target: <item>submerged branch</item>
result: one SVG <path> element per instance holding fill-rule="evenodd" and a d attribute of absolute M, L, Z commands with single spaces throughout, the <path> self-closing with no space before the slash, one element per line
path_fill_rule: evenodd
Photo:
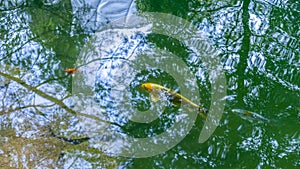
<path fill-rule="evenodd" d="M 98 121 L 101 122 L 108 124 L 113 124 L 117 126 L 122 128 L 122 126 L 116 123 L 107 121 L 104 120 L 91 115 L 80 113 L 75 111 L 67 106 L 63 101 L 58 99 L 54 97 L 49 95 L 33 86 L 29 85 L 25 82 L 19 78 L 13 76 L 2 72 L 0 72 L 0 75 L 5 77 L 18 83 L 27 89 L 48 100 L 56 104 L 67 111 L 68 112 L 74 115 L 78 115 L 93 119 Z"/>

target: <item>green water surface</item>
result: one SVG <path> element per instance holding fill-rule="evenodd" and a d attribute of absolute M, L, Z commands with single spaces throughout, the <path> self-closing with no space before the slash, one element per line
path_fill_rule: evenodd
<path fill-rule="evenodd" d="M 143 0 L 134 1 L 124 10 L 123 2 L 92 2 L 60 0 L 51 2 L 39 0 L 9 1 L 2 0 L 0 4 L 0 137 L 0 168 L 152 168 L 187 168 L 237 168 L 299 168 L 300 164 L 300 24 L 300 3 L 296 1 L 288 1 L 262 0 L 258 1 L 178 0 L 167 1 Z M 91 121 L 90 126 L 91 131 L 87 132 L 89 128 L 83 127 L 75 108 L 80 103 L 72 101 L 72 80 L 76 75 L 65 73 L 65 69 L 78 66 L 78 60 L 84 60 L 81 53 L 93 51 L 95 47 L 86 45 L 105 24 L 114 21 L 119 14 L 129 15 L 131 10 L 135 10 L 137 15 L 143 12 L 160 12 L 174 15 L 188 21 L 207 35 L 206 39 L 219 53 L 218 58 L 226 77 L 226 102 L 220 124 L 210 138 L 204 143 L 198 143 L 199 134 L 205 121 L 198 117 L 189 133 L 181 142 L 169 150 L 157 155 L 145 158 L 137 158 L 123 157 L 103 151 L 103 144 L 113 138 L 103 136 L 102 128 Z M 110 98 L 114 90 L 109 84 L 114 80 L 119 84 L 129 83 L 130 103 L 134 108 L 145 111 L 151 107 L 150 95 L 139 86 L 146 82 L 156 83 L 180 92 L 179 84 L 173 77 L 164 71 L 154 68 L 142 70 L 134 77 L 119 81 L 115 77 L 115 70 L 121 69 L 126 63 L 118 57 L 129 56 L 131 51 L 139 58 L 143 52 L 133 50 L 135 44 L 141 49 L 159 48 L 180 57 L 196 77 L 201 102 L 197 103 L 209 109 L 212 103 L 211 82 L 202 59 L 182 42 L 168 36 L 145 32 L 140 35 L 126 37 L 121 43 L 114 36 L 101 56 L 110 56 L 95 69 L 97 75 L 93 90 L 95 103 L 101 105 L 102 114 L 92 114 L 99 123 L 110 123 L 110 131 L 141 138 L 154 136 L 163 132 L 173 125 L 180 110 L 180 106 L 166 102 L 167 107 L 158 119 L 148 124 L 131 122 L 124 117 L 128 110 L 117 110 L 115 102 Z M 237 108 L 255 112 L 270 120 L 270 123 L 258 121 L 249 122 L 230 111 Z M 96 10 L 118 11 L 119 7 L 120 13 L 100 13 Z M 118 105 L 128 104 L 119 100 Z M 100 46 L 101 41 L 93 43 Z M 123 57 L 129 61 L 132 57 Z M 114 46 L 117 41 L 119 46 Z M 122 145 L 116 143 L 117 147 Z"/>

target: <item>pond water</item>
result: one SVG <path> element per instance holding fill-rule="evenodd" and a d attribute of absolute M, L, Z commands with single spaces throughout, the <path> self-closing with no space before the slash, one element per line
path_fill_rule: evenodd
<path fill-rule="evenodd" d="M 300 164 L 300 33 L 300 3 L 296 1 L 194 1 L 180 0 L 155 2 L 147 0 L 131 1 L 100 1 L 59 0 L 55 1 L 30 0 L 26 1 L 1 1 L 0 38 L 0 167 L 5 168 L 298 168 Z M 141 87 L 145 82 L 161 85 L 158 91 L 159 99 L 157 102 L 157 91 L 148 91 Z M 199 115 L 199 106 L 201 110 L 208 109 L 207 118 Z M 77 68 L 70 72 L 65 69 Z"/>

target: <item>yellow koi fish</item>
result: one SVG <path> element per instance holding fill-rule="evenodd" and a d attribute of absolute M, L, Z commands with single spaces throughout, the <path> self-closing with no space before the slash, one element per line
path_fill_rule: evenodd
<path fill-rule="evenodd" d="M 185 97 L 172 90 L 157 84 L 151 83 L 145 83 L 141 85 L 142 88 L 146 90 L 150 93 L 151 100 L 155 102 L 159 100 L 159 96 L 163 95 L 167 96 L 170 101 L 175 104 L 182 103 L 197 110 L 200 114 L 203 119 L 206 119 L 207 109 L 194 103 Z"/>
<path fill-rule="evenodd" d="M 248 111 L 249 110 L 237 109 L 233 109 L 231 110 L 234 114 L 235 113 L 241 117 L 242 118 L 251 122 L 255 121 L 266 122 L 270 122 L 270 119 L 268 119 L 262 116 L 261 115 L 254 112 Z"/>

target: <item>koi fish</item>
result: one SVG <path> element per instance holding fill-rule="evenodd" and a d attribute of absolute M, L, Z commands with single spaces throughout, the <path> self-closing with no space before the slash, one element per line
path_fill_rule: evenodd
<path fill-rule="evenodd" d="M 73 74 L 79 69 L 77 68 L 69 68 L 63 71 L 67 73 L 69 74 Z"/>
<path fill-rule="evenodd" d="M 206 119 L 206 115 L 208 111 L 207 109 L 201 106 L 194 103 L 185 97 L 176 92 L 172 90 L 157 84 L 151 83 L 145 83 L 141 85 L 141 87 L 149 92 L 152 101 L 156 102 L 161 98 L 159 98 L 162 94 L 168 97 L 168 98 L 171 102 L 175 104 L 182 103 L 197 110 L 200 114 L 203 119 Z"/>
<path fill-rule="evenodd" d="M 268 119 L 262 116 L 261 115 L 254 112 L 249 111 L 241 109 L 232 109 L 231 111 L 236 114 L 240 116 L 242 118 L 251 122 L 253 122 L 255 119 L 255 121 L 266 122 L 270 122 L 270 119 Z"/>

